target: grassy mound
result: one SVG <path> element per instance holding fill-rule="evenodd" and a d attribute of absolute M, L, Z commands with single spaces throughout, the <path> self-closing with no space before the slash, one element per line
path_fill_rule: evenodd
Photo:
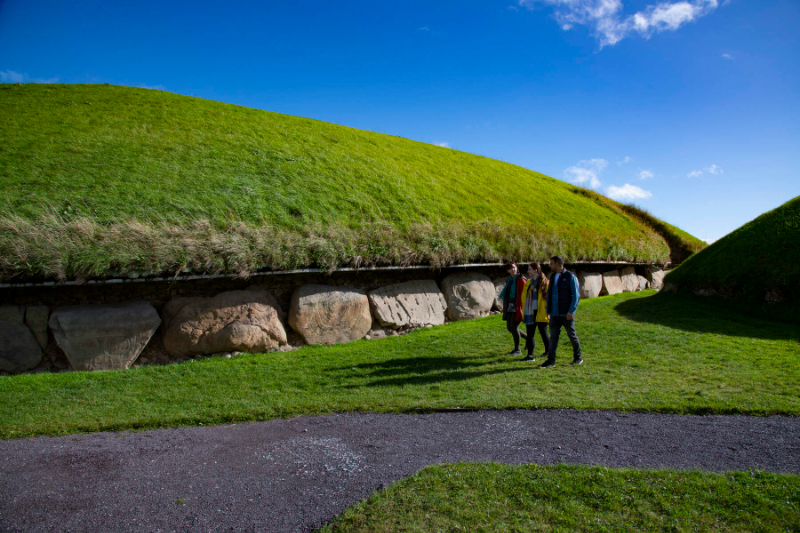
<path fill-rule="evenodd" d="M 324 532 L 452 531 L 531 532 L 616 532 L 620 531 L 685 532 L 797 531 L 800 520 L 800 476 L 753 471 L 749 472 L 710 473 L 695 471 L 616 469 L 600 467 L 479 464 L 459 463 L 428 467 L 361 502 L 320 530 Z"/>
<path fill-rule="evenodd" d="M 113 85 L 0 85 L 0 195 L 5 209 L 0 219 L 0 275 L 4 280 L 36 277 L 61 279 L 179 271 L 248 273 L 260 268 L 333 267 L 345 265 L 441 264 L 543 258 L 557 252 L 571 260 L 616 260 L 667 262 L 670 250 L 659 230 L 624 211 L 619 204 L 527 169 L 479 156 L 409 140 L 316 121 L 157 91 Z"/>
<path fill-rule="evenodd" d="M 730 300 L 729 304 L 746 313 L 773 316 L 795 322 L 800 322 L 800 240 L 800 196 L 762 215 L 711 245 L 670 272 L 665 281 L 673 284 L 681 290 L 696 291 L 709 291 Z"/>

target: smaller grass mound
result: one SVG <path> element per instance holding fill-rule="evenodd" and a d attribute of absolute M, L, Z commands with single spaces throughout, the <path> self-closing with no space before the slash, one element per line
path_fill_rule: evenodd
<path fill-rule="evenodd" d="M 671 283 L 680 289 L 694 292 L 707 291 L 730 299 L 729 305 L 744 313 L 767 316 L 800 324 L 800 232 L 800 196 L 762 215 L 693 256 L 667 275 L 666 282 Z"/>
<path fill-rule="evenodd" d="M 355 506 L 321 530 L 325 532 L 452 531 L 559 531 L 616 532 L 620 531 L 683 532 L 800 531 L 800 476 L 772 474 L 763 472 L 713 473 L 655 470 L 612 469 L 599 467 L 478 464 L 461 463 L 428 467 Z"/>

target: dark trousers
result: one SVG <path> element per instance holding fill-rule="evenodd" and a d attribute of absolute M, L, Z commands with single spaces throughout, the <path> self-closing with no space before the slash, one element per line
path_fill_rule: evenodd
<path fill-rule="evenodd" d="M 551 316 L 549 325 L 550 333 L 549 354 L 547 359 L 555 361 L 556 357 L 556 350 L 558 345 L 561 327 L 563 326 L 566 331 L 573 348 L 573 358 L 576 360 L 582 359 L 580 343 L 575 328 L 574 320 L 567 320 L 566 317 Z"/>
<path fill-rule="evenodd" d="M 514 342 L 514 350 L 519 350 L 520 346 L 520 334 L 519 329 L 520 322 L 513 318 L 506 321 L 508 331 L 512 334 Z"/>
<path fill-rule="evenodd" d="M 541 322 L 534 324 L 526 324 L 527 336 L 526 343 L 527 354 L 532 356 L 535 349 L 535 334 L 537 327 L 545 347 L 545 351 L 548 352 L 550 341 L 547 331 L 547 323 L 543 322 Z"/>

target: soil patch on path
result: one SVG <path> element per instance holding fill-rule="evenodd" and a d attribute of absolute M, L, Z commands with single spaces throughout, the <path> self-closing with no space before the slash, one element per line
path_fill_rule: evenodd
<path fill-rule="evenodd" d="M 556 410 L 518 410 L 410 415 L 376 414 L 346 414 L 209 427 L 182 428 L 132 433 L 108 433 L 0 441 L 0 531 L 310 531 L 387 484 L 410 475 L 429 464 L 459 461 L 550 464 L 565 463 L 619 467 L 697 469 L 714 471 L 760 469 L 776 472 L 800 473 L 800 417 L 690 416 Z"/>

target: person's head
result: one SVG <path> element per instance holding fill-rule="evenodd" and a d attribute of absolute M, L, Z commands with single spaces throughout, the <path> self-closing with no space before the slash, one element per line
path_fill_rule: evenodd
<path fill-rule="evenodd" d="M 509 261 L 505 266 L 506 270 L 510 276 L 514 276 L 518 273 L 518 269 L 517 264 L 513 261 Z"/>
<path fill-rule="evenodd" d="M 559 256 L 553 256 L 550 260 L 550 267 L 551 271 L 555 273 L 559 273 L 563 271 L 564 267 L 564 263 L 563 259 Z"/>
<path fill-rule="evenodd" d="M 544 277 L 544 275 L 542 271 L 541 264 L 537 262 L 533 262 L 528 265 L 527 272 L 529 278 L 534 279 L 538 279 Z"/>

